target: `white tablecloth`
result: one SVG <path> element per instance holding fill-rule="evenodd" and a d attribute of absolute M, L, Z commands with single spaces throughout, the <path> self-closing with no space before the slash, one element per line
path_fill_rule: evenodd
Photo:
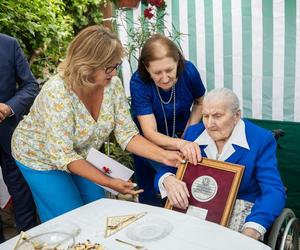
<path fill-rule="evenodd" d="M 76 242 L 82 242 L 88 239 L 94 243 L 98 242 L 104 245 L 105 249 L 114 250 L 125 249 L 132 250 L 132 247 L 116 242 L 115 238 L 121 239 L 144 245 L 149 250 L 206 250 L 270 250 L 272 249 L 258 241 L 257 241 L 219 225 L 177 212 L 165 209 L 142 204 L 110 199 L 101 199 L 80 208 L 74 210 L 38 226 L 28 231 L 28 234 L 32 235 L 53 230 L 58 228 L 65 223 L 72 223 L 76 224 L 81 228 L 81 232 L 76 238 Z M 173 229 L 165 238 L 155 241 L 135 242 L 128 238 L 127 233 L 133 227 L 152 216 L 152 217 L 171 222 Z M 106 239 L 104 237 L 106 218 L 109 216 L 123 215 L 143 212 L 145 211 L 149 212 L 145 216 L 122 230 Z M 16 237 L 0 245 L 0 249 L 6 250 L 13 249 L 18 237 Z"/>

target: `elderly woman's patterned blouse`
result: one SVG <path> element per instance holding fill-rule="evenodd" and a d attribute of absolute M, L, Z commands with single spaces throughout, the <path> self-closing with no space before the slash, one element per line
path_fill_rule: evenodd
<path fill-rule="evenodd" d="M 94 120 L 83 104 L 75 93 L 68 90 L 66 84 L 58 74 L 45 84 L 36 99 L 29 113 L 20 123 L 13 134 L 12 143 L 12 147 L 13 157 L 21 163 L 30 168 L 38 170 L 45 170 L 58 169 L 68 171 L 67 166 L 70 162 L 81 159 L 85 159 L 90 148 L 94 148 L 99 149 L 103 143 L 113 131 L 118 142 L 124 151 L 129 141 L 139 132 L 131 118 L 129 108 L 120 79 L 116 77 L 112 79 L 110 84 L 105 88 L 99 116 L 97 121 Z"/>

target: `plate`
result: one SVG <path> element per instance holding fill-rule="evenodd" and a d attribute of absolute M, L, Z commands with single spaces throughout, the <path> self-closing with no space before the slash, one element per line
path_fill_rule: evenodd
<path fill-rule="evenodd" d="M 126 232 L 126 236 L 130 239 L 136 241 L 152 241 L 162 239 L 165 237 L 172 231 L 173 227 L 171 223 L 165 219 L 160 217 L 148 216 L 143 220 L 142 220 L 128 228 Z"/>
<path fill-rule="evenodd" d="M 64 232 L 74 235 L 74 237 L 78 236 L 81 232 L 81 228 L 75 223 L 71 221 L 67 220 L 65 221 L 57 221 L 53 222 L 51 221 L 47 222 L 47 226 L 46 226 L 39 230 L 39 233 L 45 233 L 53 231 L 57 231 Z"/>
<path fill-rule="evenodd" d="M 15 249 L 20 250 L 25 250 L 42 249 L 40 250 L 47 249 L 66 249 L 73 246 L 75 244 L 75 240 L 74 235 L 65 232 L 53 231 L 55 232 L 50 232 L 44 233 L 30 237 L 30 238 L 17 245 Z"/>

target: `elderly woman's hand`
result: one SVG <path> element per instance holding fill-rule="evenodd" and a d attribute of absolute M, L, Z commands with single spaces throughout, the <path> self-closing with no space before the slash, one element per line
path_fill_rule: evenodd
<path fill-rule="evenodd" d="M 128 194 L 135 195 L 140 193 L 144 191 L 145 190 L 140 189 L 138 190 L 134 190 L 134 189 L 136 186 L 136 184 L 129 181 L 125 181 L 120 179 L 114 178 L 116 179 L 111 179 L 111 181 L 109 187 L 116 191 L 121 193 L 122 194 Z"/>
<path fill-rule="evenodd" d="M 202 159 L 201 152 L 198 144 L 194 142 L 187 141 L 182 139 L 177 139 L 176 143 L 178 151 L 179 150 L 184 155 L 185 159 L 189 161 L 195 165 Z"/>
<path fill-rule="evenodd" d="M 183 209 L 187 208 L 189 203 L 188 198 L 190 197 L 189 194 L 188 190 L 186 186 L 186 183 L 179 180 L 174 177 L 176 176 L 170 175 L 172 176 L 168 176 L 164 179 L 163 184 L 167 192 L 167 195 L 171 204 L 172 205 L 179 208 Z"/>
<path fill-rule="evenodd" d="M 249 227 L 245 228 L 242 232 L 243 234 L 248 236 L 254 239 L 258 240 L 260 237 L 261 236 L 259 232 L 256 230 L 252 228 L 247 228 Z"/>

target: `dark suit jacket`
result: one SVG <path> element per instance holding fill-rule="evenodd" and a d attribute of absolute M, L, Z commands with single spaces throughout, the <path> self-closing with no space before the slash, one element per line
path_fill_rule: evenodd
<path fill-rule="evenodd" d="M 38 92 L 38 85 L 36 80 L 32 74 L 28 63 L 16 39 L 0 33 L 0 103 L 4 103 L 8 105 L 12 108 L 14 115 L 6 118 L 3 122 L 0 123 L 0 146 L 9 154 L 11 151 L 10 147 L 12 134 L 19 121 L 20 121 L 25 113 L 30 107 L 34 100 L 34 99 Z"/>

